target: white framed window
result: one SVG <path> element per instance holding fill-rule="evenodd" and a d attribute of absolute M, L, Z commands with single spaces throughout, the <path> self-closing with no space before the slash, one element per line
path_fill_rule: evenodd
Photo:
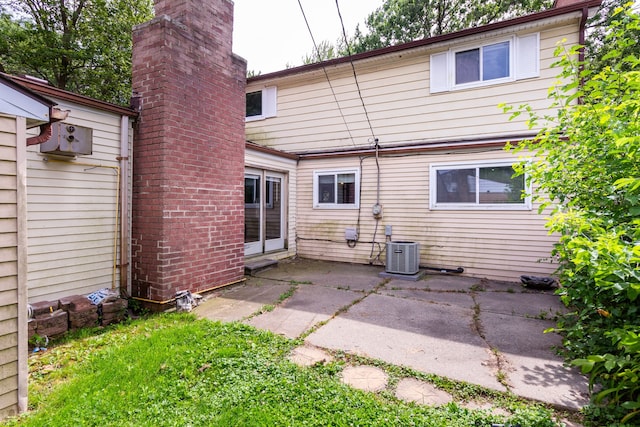
<path fill-rule="evenodd" d="M 432 164 L 430 168 L 430 209 L 464 210 L 469 209 L 506 210 L 531 210 L 530 189 L 525 175 L 514 176 L 513 162 L 507 161 L 497 161 L 495 162 L 470 162 L 439 164 Z"/>
<path fill-rule="evenodd" d="M 514 36 L 487 41 L 481 44 L 458 46 L 447 51 L 431 55 L 430 70 L 430 92 L 434 93 L 502 83 L 539 76 L 539 32 L 522 36 Z"/>
<path fill-rule="evenodd" d="M 462 85 L 470 83 L 476 83 L 501 79 L 508 79 L 512 76 L 510 55 L 511 47 L 511 40 L 507 40 L 498 43 L 490 44 L 470 49 L 454 51 L 453 55 L 454 63 L 455 85 Z"/>
<path fill-rule="evenodd" d="M 246 109 L 245 120 L 247 121 L 262 120 L 271 117 L 275 117 L 277 113 L 277 87 L 266 87 L 261 90 L 246 93 L 245 97 L 246 101 Z"/>
<path fill-rule="evenodd" d="M 359 206 L 360 184 L 360 171 L 357 169 L 346 169 L 342 170 L 319 170 L 313 172 L 313 207 L 321 209 L 357 209 Z"/>

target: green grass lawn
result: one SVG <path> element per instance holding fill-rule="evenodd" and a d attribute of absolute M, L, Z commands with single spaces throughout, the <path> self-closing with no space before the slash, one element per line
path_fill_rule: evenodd
<path fill-rule="evenodd" d="M 518 423 L 523 427 L 556 426 L 553 412 L 543 407 L 468 385 L 430 377 L 460 400 L 475 398 L 491 399 L 512 412 L 510 417 L 496 415 L 487 410 L 470 410 L 453 403 L 438 408 L 409 404 L 396 400 L 391 392 L 369 393 L 353 389 L 339 382 L 339 374 L 346 363 L 358 363 L 359 359 L 340 354 L 331 364 L 303 368 L 289 362 L 286 355 L 299 343 L 238 323 L 221 323 L 195 319 L 193 315 L 163 314 L 104 329 L 85 332 L 30 357 L 30 411 L 21 417 L 7 421 L 3 425 L 46 426 L 385 426 L 490 426 L 494 423 Z M 383 366 L 394 379 L 410 372 L 399 367 Z"/>

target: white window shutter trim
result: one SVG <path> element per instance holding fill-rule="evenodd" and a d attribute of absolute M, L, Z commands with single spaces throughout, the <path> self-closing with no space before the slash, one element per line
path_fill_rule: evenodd
<path fill-rule="evenodd" d="M 432 54 L 430 58 L 430 92 L 433 93 L 448 91 L 449 90 L 448 77 L 448 51 L 436 54 Z"/>
<path fill-rule="evenodd" d="M 265 87 L 262 92 L 263 117 L 267 118 L 270 117 L 275 117 L 277 113 L 277 87 Z"/>
<path fill-rule="evenodd" d="M 516 60 L 515 69 L 516 67 L 515 76 L 516 80 L 535 77 L 538 77 L 540 72 L 539 68 L 540 58 L 539 33 L 536 33 L 520 37 L 516 37 L 516 49 L 515 56 Z"/>

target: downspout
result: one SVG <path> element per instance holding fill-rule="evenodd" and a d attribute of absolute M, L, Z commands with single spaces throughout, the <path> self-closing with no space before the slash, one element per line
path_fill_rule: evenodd
<path fill-rule="evenodd" d="M 583 6 L 582 11 L 582 15 L 580 23 L 579 34 L 579 45 L 582 46 L 579 52 L 579 62 L 583 62 L 585 58 L 585 46 L 586 38 L 585 34 L 586 28 L 586 24 L 589 16 L 588 8 Z"/>
<path fill-rule="evenodd" d="M 27 146 L 35 145 L 40 144 L 50 139 L 52 135 L 52 124 L 59 121 L 64 120 L 68 117 L 69 111 L 67 110 L 62 110 L 58 108 L 51 107 L 49 113 L 50 121 L 47 123 L 40 126 L 40 131 L 39 135 L 27 138 L 26 143 Z"/>
<path fill-rule="evenodd" d="M 120 149 L 120 155 L 117 159 L 120 163 L 120 260 L 120 286 L 121 292 L 126 289 L 126 296 L 131 294 L 129 279 L 129 216 L 128 208 L 129 190 L 129 118 L 125 115 L 121 116 Z"/>

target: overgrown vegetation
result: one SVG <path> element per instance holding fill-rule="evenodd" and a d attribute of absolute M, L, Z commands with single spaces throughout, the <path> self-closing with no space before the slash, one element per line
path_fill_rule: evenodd
<path fill-rule="evenodd" d="M 117 104 L 128 105 L 131 94 L 131 62 L 132 42 L 131 35 L 133 26 L 150 20 L 153 16 L 153 1 L 147 0 L 0 0 L 0 71 L 17 75 L 26 74 L 46 80 L 56 87 Z"/>
<path fill-rule="evenodd" d="M 485 426 L 508 423 L 529 427 L 550 427 L 558 425 L 549 409 L 503 394 L 426 375 L 422 379 L 431 381 L 460 398 L 489 399 L 510 411 L 511 416 L 497 415 L 488 410 L 471 410 L 454 403 L 437 408 L 399 402 L 390 392 L 368 393 L 349 388 L 338 380 L 345 363 L 355 364 L 366 361 L 343 354 L 330 364 L 301 368 L 288 361 L 286 356 L 297 342 L 238 323 L 223 323 L 200 320 L 189 314 L 163 314 L 100 330 L 87 331 L 65 338 L 60 344 L 30 356 L 30 412 L 17 419 L 5 421 L 4 426 L 79 426 L 90 425 L 113 426 L 369 426 Z M 412 373 L 407 369 L 384 365 L 384 369 L 396 380 Z"/>
<path fill-rule="evenodd" d="M 561 58 L 557 64 L 563 68 L 559 85 L 550 91 L 558 115 L 538 117 L 528 106 L 522 106 L 512 115 L 529 114 L 530 127 L 544 126 L 535 139 L 519 145 L 516 150 L 528 149 L 535 153 L 539 161 L 520 164 L 520 172 L 526 172 L 555 207 L 547 227 L 561 236 L 554 253 L 559 263 L 558 273 L 562 286 L 559 292 L 563 300 L 573 311 L 561 317 L 556 330 L 563 334 L 567 359 L 589 376 L 594 395 L 592 405 L 588 410 L 595 424 L 611 426 L 620 423 L 640 423 L 640 234 L 640 64 L 637 35 L 640 29 L 640 18 L 630 5 L 615 10 L 611 24 L 603 33 L 607 52 L 594 63 L 577 61 L 580 46 L 567 49 L 560 45 L 556 53 Z"/>

